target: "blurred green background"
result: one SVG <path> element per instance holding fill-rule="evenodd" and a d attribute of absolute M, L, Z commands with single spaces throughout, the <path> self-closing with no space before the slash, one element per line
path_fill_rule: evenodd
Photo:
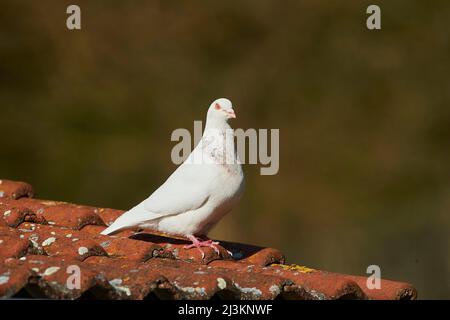
<path fill-rule="evenodd" d="M 0 8 L 0 178 L 31 182 L 40 198 L 125 209 L 142 200 L 160 185 L 175 168 L 170 159 L 172 130 L 182 127 L 193 131 L 193 120 L 204 120 L 207 108 L 213 99 L 226 96 L 233 101 L 238 117 L 233 123 L 234 128 L 280 128 L 280 172 L 274 176 L 260 176 L 258 165 L 246 165 L 247 188 L 240 205 L 213 230 L 211 237 L 280 248 L 287 255 L 288 261 L 335 272 L 365 275 L 367 265 L 376 264 L 381 267 L 382 277 L 410 282 L 418 288 L 420 298 L 450 298 L 450 1 L 375 1 L 382 9 L 382 31 L 368 31 L 365 25 L 367 7 L 373 1 L 118 1 L 44 1 L 2 0 Z M 82 31 L 69 31 L 66 27 L 66 6 L 75 2 L 82 11 Z"/>

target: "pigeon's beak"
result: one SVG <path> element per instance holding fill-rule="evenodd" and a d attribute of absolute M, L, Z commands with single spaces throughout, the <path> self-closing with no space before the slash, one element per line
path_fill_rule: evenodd
<path fill-rule="evenodd" d="M 228 111 L 227 112 L 228 118 L 234 118 L 232 119 L 236 118 L 236 115 L 233 109 L 232 109 Z"/>

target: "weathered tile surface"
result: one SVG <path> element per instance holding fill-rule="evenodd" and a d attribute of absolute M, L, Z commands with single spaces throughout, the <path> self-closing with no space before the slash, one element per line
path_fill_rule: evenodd
<path fill-rule="evenodd" d="M 124 212 L 119 210 L 79 205 L 62 202 L 33 199 L 33 189 L 28 183 L 0 180 L 0 298 L 27 297 L 64 299 L 281 299 L 417 299 L 417 292 L 410 284 L 387 280 L 381 280 L 381 289 L 367 289 L 367 278 L 321 271 L 293 264 L 285 264 L 285 256 L 278 249 L 222 241 L 219 255 L 210 248 L 205 249 L 205 258 L 195 249 L 186 250 L 182 247 L 188 243 L 185 239 L 155 232 L 124 231 L 110 237 L 98 234 Z"/>

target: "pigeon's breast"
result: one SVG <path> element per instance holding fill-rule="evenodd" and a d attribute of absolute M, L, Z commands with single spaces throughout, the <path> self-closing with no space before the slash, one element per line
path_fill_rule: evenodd
<path fill-rule="evenodd" d="M 203 156 L 210 162 L 223 165 L 231 165 L 238 164 L 238 159 L 237 154 L 235 149 L 234 138 L 234 131 L 229 128 L 227 129 L 212 129 L 208 130 L 202 139 L 201 144 L 201 148 Z"/>

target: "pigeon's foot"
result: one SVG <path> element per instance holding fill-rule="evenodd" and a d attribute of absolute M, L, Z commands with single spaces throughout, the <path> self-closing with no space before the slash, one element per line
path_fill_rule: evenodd
<path fill-rule="evenodd" d="M 213 248 L 215 252 L 220 256 L 220 252 L 217 246 L 220 243 L 209 239 L 207 240 L 202 241 L 198 238 L 192 235 L 187 236 L 192 242 L 192 244 L 184 246 L 184 250 L 185 249 L 197 248 L 200 251 L 202 255 L 202 259 L 206 256 L 201 248 L 204 247 L 208 247 Z"/>

